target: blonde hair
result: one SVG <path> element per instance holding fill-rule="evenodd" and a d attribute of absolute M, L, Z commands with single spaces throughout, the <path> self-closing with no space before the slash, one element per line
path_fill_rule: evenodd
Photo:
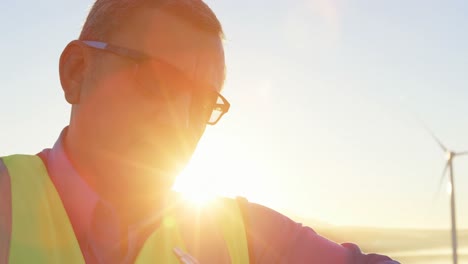
<path fill-rule="evenodd" d="M 82 29 L 79 40 L 98 40 L 105 41 L 105 38 L 121 25 L 126 22 L 129 16 L 138 8 L 157 8 L 176 16 L 191 23 L 201 29 L 219 36 L 223 38 L 224 34 L 220 23 L 213 11 L 201 0 L 96 0 L 89 13 Z"/>

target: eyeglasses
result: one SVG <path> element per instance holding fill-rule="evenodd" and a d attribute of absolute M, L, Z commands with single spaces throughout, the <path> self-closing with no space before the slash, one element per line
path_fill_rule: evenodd
<path fill-rule="evenodd" d="M 208 88 L 204 85 L 194 81 L 179 69 L 161 59 L 150 56 L 139 51 L 129 49 L 98 41 L 81 41 L 89 47 L 111 53 L 134 61 L 136 66 L 135 75 L 136 80 L 149 96 L 162 96 L 163 98 L 170 99 L 176 97 L 183 91 L 190 91 L 191 96 L 190 117 L 191 122 L 203 121 L 210 125 L 215 125 L 230 108 L 230 103 L 221 94 L 211 87 Z"/>

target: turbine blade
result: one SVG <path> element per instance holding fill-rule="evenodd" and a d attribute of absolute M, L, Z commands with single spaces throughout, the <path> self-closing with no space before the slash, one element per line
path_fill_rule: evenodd
<path fill-rule="evenodd" d="M 438 189 L 433 198 L 433 202 L 435 202 L 435 200 L 439 197 L 442 185 L 446 174 L 449 166 L 449 162 L 448 161 L 445 165 L 444 169 L 439 181 Z"/>
<path fill-rule="evenodd" d="M 455 154 L 458 156 L 468 155 L 468 151 L 465 151 L 461 152 Z"/>
<path fill-rule="evenodd" d="M 440 190 L 444 179 L 446 174 L 449 167 L 449 162 L 447 162 L 445 166 L 442 174 L 439 181 L 439 192 Z"/>
<path fill-rule="evenodd" d="M 443 144 L 435 135 L 428 127 L 427 129 L 428 131 L 436 142 L 437 142 L 441 149 L 445 152 L 449 151 L 448 150 Z"/>
<path fill-rule="evenodd" d="M 445 146 L 439 139 L 435 134 L 426 124 L 423 120 L 417 117 L 416 117 L 421 126 L 425 129 L 427 133 L 431 135 L 431 136 L 436 142 L 444 152 L 447 152 L 448 150 Z"/>

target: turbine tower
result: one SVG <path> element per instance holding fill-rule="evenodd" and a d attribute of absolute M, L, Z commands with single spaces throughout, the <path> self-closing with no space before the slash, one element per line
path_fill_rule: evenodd
<path fill-rule="evenodd" d="M 449 171 L 450 197 L 451 215 L 451 228 L 452 244 L 452 248 L 453 264 L 458 264 L 458 257 L 457 250 L 458 246 L 457 241 L 456 215 L 455 198 L 455 187 L 454 178 L 453 161 L 455 157 L 459 156 L 468 155 L 468 151 L 458 152 L 453 151 L 449 149 L 436 137 L 434 133 L 426 127 L 428 131 L 446 155 L 446 159 L 447 161 L 444 169 L 442 175 L 440 182 L 441 183 L 445 176 L 448 169 Z"/>

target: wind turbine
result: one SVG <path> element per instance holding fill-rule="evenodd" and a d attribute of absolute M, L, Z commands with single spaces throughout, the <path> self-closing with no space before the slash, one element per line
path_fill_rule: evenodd
<path fill-rule="evenodd" d="M 452 249 L 453 263 L 456 264 L 458 263 L 457 247 L 458 247 L 457 240 L 456 216 L 455 199 L 455 187 L 454 178 L 453 161 L 455 157 L 459 156 L 468 155 L 468 151 L 458 152 L 453 151 L 447 148 L 435 135 L 431 130 L 426 127 L 426 128 L 433 138 L 438 144 L 442 150 L 446 155 L 446 159 L 447 161 L 442 174 L 440 181 L 440 186 L 444 178 L 448 169 L 449 171 L 450 195 L 451 215 L 451 222 L 452 244 Z"/>

